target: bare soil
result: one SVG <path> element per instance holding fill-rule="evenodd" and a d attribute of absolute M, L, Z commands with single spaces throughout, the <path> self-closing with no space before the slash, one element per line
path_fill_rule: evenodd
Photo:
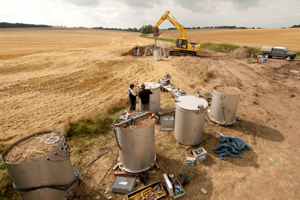
<path fill-rule="evenodd" d="M 121 53 L 121 56 L 126 56 L 130 55 L 132 56 L 136 56 L 137 51 L 138 52 L 141 54 L 138 56 L 153 56 L 153 52 L 155 49 L 155 48 L 154 44 L 150 44 L 146 46 L 139 46 L 133 47 L 133 48 L 126 52 Z M 161 52 L 162 56 L 164 56 L 164 54 L 163 50 L 165 50 L 166 56 L 169 56 L 169 51 L 175 49 L 167 44 L 164 48 L 157 46 L 157 49 L 162 51 Z"/>
<path fill-rule="evenodd" d="M 292 73 L 279 72 L 288 65 L 297 65 L 290 68 L 297 69 L 298 61 L 288 61 L 269 58 L 266 64 L 249 64 L 247 59 L 230 59 L 227 54 L 200 52 L 200 57 L 171 57 L 155 63 L 152 57 L 144 57 L 120 56 L 121 53 L 128 51 L 136 44 L 143 46 L 153 42 L 134 33 L 115 31 L 80 31 L 75 33 L 69 30 L 36 31 L 36 29 L 23 29 L 1 32 L 0 84 L 0 143 L 7 145 L 30 133 L 45 129 L 60 129 L 70 121 L 101 112 L 112 102 L 128 98 L 128 85 L 133 82 L 154 82 L 169 73 L 172 77 L 171 83 L 191 94 L 198 90 L 203 94 L 210 91 L 217 85 L 235 86 L 241 90 L 241 96 L 237 112 L 238 123 L 233 127 L 222 127 L 206 120 L 204 130 L 205 130 L 203 143 L 189 149 L 175 142 L 173 132 L 160 132 L 160 126 L 156 125 L 155 151 L 160 170 L 154 169 L 149 175 L 148 184 L 157 181 L 163 181 L 162 173 L 174 174 L 183 173 L 191 175 L 191 182 L 184 187 L 186 194 L 185 199 L 296 199 L 300 197 L 300 160 L 299 135 L 300 91 L 299 76 Z M 117 160 L 118 154 L 113 132 L 93 139 L 70 142 L 72 150 L 71 159 L 72 163 L 82 174 L 82 183 L 78 190 L 78 199 L 125 199 L 126 195 L 114 194 L 110 190 L 114 175 L 112 168 Z M 212 151 L 220 144 L 218 137 L 220 133 L 242 139 L 253 149 L 241 152 L 242 158 L 229 158 L 225 161 L 219 159 Z M 185 159 L 191 150 L 202 146 L 208 153 L 208 159 L 193 166 L 186 166 Z M 168 93 L 161 93 L 161 109 L 174 107 L 174 98 Z M 106 149 L 110 152 L 90 165 L 88 164 L 101 152 Z M 16 41 L 31 41 L 33 37 L 38 42 L 17 45 Z M 54 49 L 48 50 L 52 40 L 57 42 Z M 212 71 L 214 76 L 204 76 L 208 71 Z M 136 189 L 143 187 L 142 183 L 138 182 Z M 207 194 L 200 193 L 201 187 L 206 190 Z M 30 55 L 15 55 L 25 53 L 27 48 Z M 41 33 L 48 37 L 39 37 Z M 70 33 L 74 40 L 69 40 Z"/>
<path fill-rule="evenodd" d="M 216 91 L 221 92 L 219 93 L 230 94 L 238 94 L 241 92 L 236 88 L 232 87 L 228 87 L 220 86 L 218 87 L 216 87 Z"/>
<path fill-rule="evenodd" d="M 228 57 L 236 59 L 244 59 L 249 58 L 254 56 L 252 52 L 250 51 L 248 47 L 244 46 L 242 47 L 241 47 L 228 54 Z"/>

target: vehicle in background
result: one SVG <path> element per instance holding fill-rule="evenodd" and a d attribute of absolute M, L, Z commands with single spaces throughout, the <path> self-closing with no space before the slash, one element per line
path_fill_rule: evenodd
<path fill-rule="evenodd" d="M 279 57 L 284 58 L 289 61 L 296 58 L 296 53 L 287 51 L 289 49 L 285 47 L 277 47 L 267 46 L 263 46 L 261 49 L 261 55 L 265 57 L 266 58 Z"/>

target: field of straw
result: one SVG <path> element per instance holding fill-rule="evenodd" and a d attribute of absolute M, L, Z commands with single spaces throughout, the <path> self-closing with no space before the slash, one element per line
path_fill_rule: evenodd
<path fill-rule="evenodd" d="M 127 52 L 136 44 L 143 45 L 153 43 L 153 40 L 140 37 L 138 33 L 114 31 L 63 29 L 5 29 L 0 32 L 0 153 L 6 147 L 26 135 L 48 129 L 63 129 L 72 123 L 72 130 L 89 130 L 85 123 L 94 124 L 92 135 L 72 135 L 67 139 L 72 151 L 71 156 L 72 163 L 82 174 L 82 182 L 78 190 L 77 199 L 88 200 L 112 198 L 122 200 L 125 196 L 112 193 L 110 187 L 114 178 L 112 167 L 118 156 L 118 150 L 110 125 L 115 114 L 129 108 L 127 90 L 130 83 L 154 82 L 167 74 L 172 75 L 171 82 L 191 94 L 199 90 L 202 94 L 211 91 L 215 85 L 229 85 L 237 87 L 242 91 L 237 113 L 238 123 L 233 127 L 223 127 L 205 120 L 204 139 L 202 144 L 189 149 L 177 143 L 172 132 L 159 132 L 160 125 L 156 125 L 155 140 L 155 150 L 160 168 L 149 174 L 149 184 L 156 181 L 163 181 L 162 173 L 174 174 L 185 173 L 190 175 L 192 181 L 185 187 L 186 195 L 185 199 L 298 199 L 300 194 L 300 160 L 299 135 L 300 91 L 299 76 L 288 70 L 300 70 L 299 60 L 290 62 L 278 59 L 270 59 L 264 65 L 250 62 L 251 58 L 239 59 L 220 52 L 199 52 L 198 57 L 170 57 L 156 63 L 152 56 L 145 57 L 121 56 L 122 53 Z M 279 45 L 298 50 L 300 46 L 299 29 L 291 30 L 214 30 L 188 31 L 187 36 L 200 42 L 229 43 L 259 47 L 261 45 Z M 251 146 L 251 150 L 242 152 L 242 158 L 229 158 L 225 161 L 219 159 L 213 151 L 220 143 L 218 139 L 220 133 L 242 139 Z M 0 165 L 0 199 L 20 199 L 13 188 L 4 166 Z M 208 159 L 193 166 L 185 165 L 185 159 L 190 150 L 201 146 L 205 148 L 209 154 Z M 174 98 L 170 94 L 161 92 L 161 109 L 174 107 Z M 96 155 L 108 149 L 107 154 L 90 165 Z M 161 36 L 177 38 L 178 32 L 168 32 Z M 200 193 L 201 188 L 207 189 L 207 194 Z M 137 188 L 144 186 L 139 181 Z M 111 107 L 118 106 L 121 101 L 122 107 Z M 82 127 L 75 127 L 76 123 Z"/>
<path fill-rule="evenodd" d="M 187 38 L 201 43 L 209 42 L 214 43 L 223 43 L 234 44 L 240 46 L 247 46 L 251 47 L 260 48 L 264 45 L 271 46 L 283 46 L 295 51 L 300 51 L 300 28 L 296 28 L 292 29 L 244 29 L 238 30 L 234 29 L 218 30 L 211 29 L 197 30 L 187 30 Z M 176 29 L 171 31 L 161 31 L 164 33 L 159 37 L 166 38 L 170 38 L 175 39 L 180 37 L 180 33 Z"/>

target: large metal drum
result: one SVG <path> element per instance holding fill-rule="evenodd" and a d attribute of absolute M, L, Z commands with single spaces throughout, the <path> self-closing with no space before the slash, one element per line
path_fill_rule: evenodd
<path fill-rule="evenodd" d="M 235 123 L 236 121 L 236 113 L 240 97 L 240 90 L 234 87 L 226 86 L 215 86 L 212 92 L 212 98 L 211 107 L 209 115 L 209 118 L 214 122 L 223 125 L 231 125 Z"/>
<path fill-rule="evenodd" d="M 155 82 L 145 82 L 145 89 L 150 89 L 148 88 L 152 87 L 153 94 L 150 94 L 149 105 L 149 111 L 152 113 L 156 113 L 160 111 L 160 84 Z M 139 100 L 139 101 L 140 111 L 141 109 L 141 100 Z M 139 85 L 139 89 L 140 87 L 142 85 Z"/>
<path fill-rule="evenodd" d="M 120 144 L 122 148 L 119 152 L 119 165 L 120 169 L 130 173 L 139 173 L 147 170 L 153 167 L 156 161 L 155 146 L 155 126 L 154 119 L 152 124 L 148 126 L 136 129 L 132 129 L 120 127 L 117 128 L 117 136 Z"/>
<path fill-rule="evenodd" d="M 192 146 L 197 145 L 201 143 L 203 139 L 204 125 L 206 112 L 208 107 L 208 102 L 202 98 L 198 98 L 194 96 L 181 96 L 176 100 L 175 107 L 176 105 L 175 116 L 175 126 L 174 135 L 176 140 L 180 143 L 185 145 Z"/>
<path fill-rule="evenodd" d="M 2 158 L 7 169 L 11 177 L 15 187 L 18 191 L 22 199 L 23 200 L 63 200 L 72 198 L 75 194 L 78 183 L 74 173 L 69 154 L 69 150 L 62 132 L 55 130 L 51 130 L 35 133 L 23 138 L 14 143 L 5 150 L 2 155 Z M 39 141 L 42 142 L 47 141 L 47 135 L 48 135 L 54 132 L 57 134 L 60 139 L 51 145 L 51 149 L 45 150 L 46 154 L 42 152 L 41 156 L 32 160 L 27 160 L 23 162 L 19 161 L 17 162 L 9 160 L 9 156 L 15 157 L 15 148 L 20 148 L 19 144 L 23 142 L 27 142 L 35 137 L 44 136 L 45 141 Z M 48 136 L 48 142 L 55 140 L 55 137 L 49 140 Z M 39 145 L 36 142 L 35 145 Z M 13 154 L 10 154 L 11 150 Z"/>

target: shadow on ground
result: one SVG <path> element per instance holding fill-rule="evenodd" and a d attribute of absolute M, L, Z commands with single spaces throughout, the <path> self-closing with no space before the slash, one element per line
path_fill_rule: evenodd
<path fill-rule="evenodd" d="M 170 157 L 166 157 L 162 155 L 157 155 L 159 166 L 162 168 L 158 171 L 157 175 L 159 176 L 159 180 L 163 181 L 163 179 L 162 174 L 165 173 L 169 174 L 173 174 L 177 177 L 179 173 L 186 174 L 190 175 L 190 183 L 184 187 L 185 193 L 186 191 L 185 199 L 210 199 L 212 195 L 213 190 L 213 186 L 211 178 L 207 176 L 207 173 L 203 170 L 198 170 L 197 165 L 193 166 L 190 166 L 186 165 L 184 160 L 183 158 L 180 162 L 177 160 L 173 159 Z M 203 188 L 207 191 L 206 195 L 200 192 L 201 188 Z M 158 179 L 157 177 L 156 180 Z"/>
<path fill-rule="evenodd" d="M 233 129 L 237 131 L 243 131 L 245 134 L 252 135 L 254 138 L 257 137 L 268 140 L 276 142 L 280 142 L 284 141 L 285 138 L 283 134 L 279 131 L 275 129 L 249 121 L 245 120 L 240 120 L 237 122 L 237 126 L 233 127 L 230 127 L 230 129 Z"/>
<path fill-rule="evenodd" d="M 253 148 L 250 149 L 252 150 L 242 150 L 240 153 L 242 157 L 243 158 L 234 158 L 227 156 L 227 160 L 224 160 L 224 162 L 229 162 L 238 166 L 245 167 L 253 167 L 257 168 L 259 167 L 258 162 L 258 157 Z M 208 159 L 203 162 L 202 161 L 203 165 L 210 166 L 216 164 L 217 164 L 215 160 L 220 160 L 220 158 L 218 158 L 218 154 L 214 153 L 213 149 L 222 144 L 219 140 L 217 136 L 216 136 L 211 133 L 206 133 L 205 135 L 205 139 L 202 145 L 207 151 L 209 155 Z"/>

